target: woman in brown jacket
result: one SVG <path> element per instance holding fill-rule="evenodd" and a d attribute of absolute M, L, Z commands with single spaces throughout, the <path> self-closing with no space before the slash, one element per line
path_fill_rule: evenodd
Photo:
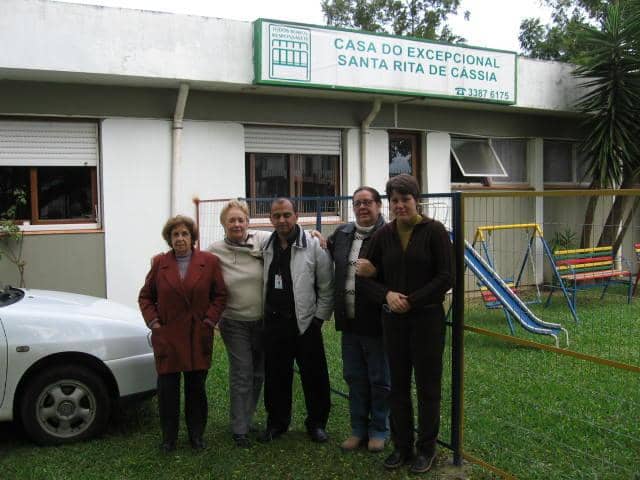
<path fill-rule="evenodd" d="M 197 228 L 193 220 L 182 215 L 168 219 L 161 234 L 172 249 L 166 253 L 153 257 L 151 269 L 139 294 L 138 302 L 145 321 L 152 330 L 152 342 L 158 377 L 158 397 L 162 434 L 161 451 L 168 452 L 175 450 L 179 423 L 180 385 L 180 374 L 184 374 L 185 392 L 185 415 L 190 442 L 194 449 L 200 450 L 206 447 L 203 438 L 208 412 L 205 384 L 208 371 L 210 367 L 213 342 L 213 330 L 225 307 L 227 294 L 217 256 L 193 249 L 198 237 Z"/>

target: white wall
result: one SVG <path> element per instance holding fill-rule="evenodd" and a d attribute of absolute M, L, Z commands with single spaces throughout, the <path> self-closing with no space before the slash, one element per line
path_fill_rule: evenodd
<path fill-rule="evenodd" d="M 148 269 L 151 256 L 168 248 L 161 236 L 162 227 L 170 215 L 171 122 L 162 120 L 108 119 L 102 123 L 102 171 L 107 289 L 108 298 L 132 305 L 136 305 L 137 295 Z M 183 140 L 183 157 L 178 173 L 179 212 L 195 218 L 194 196 L 201 199 L 224 198 L 244 195 L 244 140 L 243 127 L 237 123 L 184 121 Z"/>
<path fill-rule="evenodd" d="M 375 188 L 384 195 L 384 188 L 388 179 L 389 163 L 389 144 L 387 131 L 370 129 L 366 135 L 366 154 L 364 174 L 364 178 L 361 178 L 361 140 L 360 129 L 348 129 L 343 137 L 345 144 L 343 148 L 343 172 L 346 181 L 343 181 L 343 195 L 351 195 L 356 188 L 365 185 Z"/>
<path fill-rule="evenodd" d="M 149 269 L 151 256 L 165 250 L 167 246 L 161 238 L 161 230 L 170 213 L 170 199 L 169 192 L 171 153 L 171 124 L 168 120 L 108 119 L 102 122 L 102 191 L 104 214 L 106 278 L 107 298 L 131 305 L 136 305 L 138 292 Z"/>
<path fill-rule="evenodd" d="M 383 195 L 386 183 L 389 177 L 389 139 L 387 130 L 369 130 L 365 140 L 367 142 L 366 151 L 367 158 L 365 159 L 364 178 L 361 184 L 375 188 Z"/>
<path fill-rule="evenodd" d="M 104 82 L 134 84 L 142 79 L 154 80 L 163 84 L 179 84 L 181 79 L 194 82 L 251 84 L 253 77 L 252 48 L 252 23 L 213 18 L 126 9 L 110 8 L 37 0 L 0 0 L 0 45 L 11 45 L 11 48 L 0 48 L 0 68 L 30 71 L 29 75 L 19 77 L 36 79 L 56 77 L 72 79 L 77 82 L 100 79 Z"/>
<path fill-rule="evenodd" d="M 430 132 L 426 134 L 425 146 L 425 155 L 426 163 L 421 172 L 422 176 L 421 180 L 423 189 L 427 193 L 445 193 L 450 192 L 451 173 L 450 170 L 450 136 L 448 133 L 436 132 Z"/>
<path fill-rule="evenodd" d="M 245 166 L 244 143 L 244 129 L 242 125 L 232 123 L 214 122 L 184 121 L 182 163 L 179 171 L 178 204 L 178 213 L 183 213 L 195 218 L 196 212 L 193 200 L 196 197 L 203 200 L 208 199 L 237 197 L 245 195 Z"/>
<path fill-rule="evenodd" d="M 529 59 L 524 57 L 518 57 L 517 66 L 517 107 L 550 110 L 570 111 L 575 110 L 575 104 L 580 95 L 584 94 L 585 90 L 579 86 L 579 81 L 570 74 L 576 66 L 570 64 L 552 61 L 545 61 Z"/>
<path fill-rule="evenodd" d="M 448 133 L 436 132 L 427 132 L 423 138 L 424 143 L 422 168 L 420 173 L 421 179 L 422 191 L 429 194 L 446 193 L 451 192 L 450 179 L 450 136 Z M 452 228 L 452 203 L 450 198 L 430 198 L 423 201 L 423 213 L 440 221 L 445 224 L 448 228 Z"/>
<path fill-rule="evenodd" d="M 184 81 L 198 88 L 216 88 L 222 85 L 253 85 L 253 31 L 251 23 L 225 19 L 34 0 L 0 0 L 0 44 L 10 48 L 0 48 L 0 72 L 3 78 L 26 80 L 53 80 L 80 83 L 98 82 L 109 84 L 160 86 L 174 86 Z M 581 89 L 576 88 L 577 81 L 570 74 L 574 66 L 557 62 L 535 60 L 517 57 L 517 105 L 508 108 L 525 108 L 566 111 L 574 111 L 574 102 Z M 361 98 L 367 94 L 342 92 L 341 97 Z M 454 101 L 462 108 L 466 108 L 465 102 Z M 480 105 L 470 103 L 468 108 L 476 108 Z"/>
<path fill-rule="evenodd" d="M 352 192 L 361 185 L 360 156 L 360 129 L 347 129 L 343 135 L 343 175 L 344 177 L 342 195 L 351 195 Z"/>

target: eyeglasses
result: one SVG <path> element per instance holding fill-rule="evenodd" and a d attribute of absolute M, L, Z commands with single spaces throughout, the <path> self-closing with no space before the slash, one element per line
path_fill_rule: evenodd
<path fill-rule="evenodd" d="M 376 202 L 373 200 L 366 199 L 368 200 L 357 200 L 353 202 L 353 206 L 356 208 L 363 206 L 368 207 L 374 204 Z"/>

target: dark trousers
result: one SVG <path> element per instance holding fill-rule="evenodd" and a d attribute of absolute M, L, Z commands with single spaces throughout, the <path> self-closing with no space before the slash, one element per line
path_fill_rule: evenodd
<path fill-rule="evenodd" d="M 159 411 L 162 433 L 164 442 L 176 442 L 179 428 L 180 387 L 181 373 L 184 375 L 184 406 L 185 416 L 189 438 L 194 439 L 202 438 L 208 417 L 208 407 L 205 386 L 208 370 L 199 370 L 158 375 L 158 397 Z"/>
<path fill-rule="evenodd" d="M 383 324 L 385 348 L 387 352 L 391 376 L 391 390 L 389 398 L 392 440 L 396 448 L 405 451 L 412 451 L 414 443 L 414 420 L 411 391 L 412 381 L 412 371 L 415 375 L 418 413 L 418 438 L 415 446 L 418 452 L 428 455 L 434 453 L 439 430 L 442 368 L 445 333 L 444 312 L 441 305 L 433 305 L 401 316 L 388 312 L 383 312 Z"/>
<path fill-rule="evenodd" d="M 283 323 L 269 314 L 265 320 L 265 377 L 264 400 L 267 417 L 267 427 L 286 431 L 291 423 L 293 366 L 295 360 L 299 368 L 307 413 L 305 424 L 307 429 L 320 427 L 325 429 L 330 410 L 330 386 L 321 328 L 313 322 L 301 336 L 296 328 L 282 327 Z"/>

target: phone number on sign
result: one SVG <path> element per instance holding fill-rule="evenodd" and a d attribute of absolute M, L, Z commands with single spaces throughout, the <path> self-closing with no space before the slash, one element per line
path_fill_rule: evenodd
<path fill-rule="evenodd" d="M 460 87 L 455 88 L 456 95 L 461 96 L 469 97 L 490 99 L 495 100 L 512 100 L 508 91 L 503 91 L 484 89 L 468 88 Z"/>

